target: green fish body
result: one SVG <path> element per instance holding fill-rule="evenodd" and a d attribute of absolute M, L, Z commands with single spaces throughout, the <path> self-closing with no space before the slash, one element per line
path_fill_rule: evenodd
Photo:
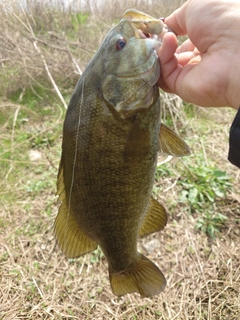
<path fill-rule="evenodd" d="M 179 155 L 186 155 L 189 151 L 185 143 L 160 122 L 160 112 L 159 91 L 156 83 L 160 74 L 160 67 L 156 51 L 161 45 L 160 37 L 152 35 L 155 28 L 158 34 L 165 28 L 161 21 L 134 10 L 128 10 L 119 24 L 110 30 L 96 54 L 82 75 L 71 98 L 64 123 L 62 149 L 62 155 L 57 182 L 59 199 L 62 202 L 55 223 L 55 233 L 59 246 L 67 257 L 74 258 L 96 249 L 99 244 L 108 261 L 110 282 L 114 294 L 118 296 L 137 291 L 143 297 L 155 295 L 162 291 L 166 283 L 164 276 L 157 266 L 137 251 L 137 239 L 149 234 L 163 229 L 167 221 L 166 210 L 151 196 L 157 161 L 158 151 Z M 149 24 L 152 33 L 146 33 Z"/>

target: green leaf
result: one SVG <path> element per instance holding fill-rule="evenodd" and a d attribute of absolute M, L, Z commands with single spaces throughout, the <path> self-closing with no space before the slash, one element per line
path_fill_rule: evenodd
<path fill-rule="evenodd" d="M 189 192 L 188 198 L 191 203 L 193 203 L 197 202 L 198 190 L 195 186 L 194 188 L 190 189 Z"/>

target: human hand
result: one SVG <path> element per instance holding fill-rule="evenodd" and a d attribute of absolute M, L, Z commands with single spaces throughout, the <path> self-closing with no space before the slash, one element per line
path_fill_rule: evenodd
<path fill-rule="evenodd" d="M 165 23 L 178 35 L 188 35 L 189 39 L 184 42 L 179 48 L 176 37 L 173 33 L 167 33 L 164 37 L 162 45 L 158 52 L 161 66 L 161 76 L 158 82 L 159 86 L 166 91 L 174 93 L 180 96 L 185 101 L 204 106 L 212 107 L 229 106 L 237 109 L 240 104 L 240 89 L 239 85 L 240 69 L 240 0 L 189 0 L 182 6 L 165 19 Z"/>

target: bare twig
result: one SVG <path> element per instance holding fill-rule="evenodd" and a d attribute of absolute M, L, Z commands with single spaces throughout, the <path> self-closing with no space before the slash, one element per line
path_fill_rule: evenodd
<path fill-rule="evenodd" d="M 48 66 L 44 57 L 37 45 L 37 42 L 35 41 L 34 40 L 33 45 L 34 47 L 38 53 L 42 60 L 46 71 L 49 78 L 58 96 L 63 104 L 64 108 L 67 109 L 67 105 L 61 93 L 52 76 L 49 70 Z"/>

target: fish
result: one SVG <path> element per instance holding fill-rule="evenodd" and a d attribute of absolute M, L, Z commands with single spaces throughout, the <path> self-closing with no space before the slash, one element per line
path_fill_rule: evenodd
<path fill-rule="evenodd" d="M 57 193 L 60 204 L 59 211 L 54 224 L 54 232 L 59 247 L 67 258 L 76 258 L 100 247 L 107 259 L 110 283 L 113 294 L 120 296 L 130 293 L 138 293 L 143 297 L 151 297 L 161 292 L 166 285 L 166 280 L 160 269 L 137 249 L 138 238 L 163 230 L 167 223 L 167 211 L 152 195 L 158 152 L 178 156 L 189 155 L 189 148 L 185 142 L 159 120 L 161 112 L 159 90 L 157 84 L 160 74 L 160 66 L 157 51 L 161 44 L 161 40 L 167 29 L 163 22 L 137 10 L 129 9 L 125 13 L 119 23 L 108 32 L 98 50 L 79 79 L 69 103 L 63 127 L 62 152 L 57 181 Z"/>

